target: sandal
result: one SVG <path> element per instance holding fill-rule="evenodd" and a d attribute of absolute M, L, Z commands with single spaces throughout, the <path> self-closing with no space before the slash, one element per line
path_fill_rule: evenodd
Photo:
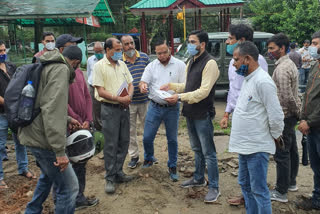
<path fill-rule="evenodd" d="M 240 196 L 236 197 L 230 198 L 226 201 L 231 205 L 236 206 L 245 204 L 245 202 L 243 196 Z"/>
<path fill-rule="evenodd" d="M 35 174 L 34 176 L 34 173 L 32 171 L 28 170 L 27 170 L 22 173 L 18 175 L 23 176 L 29 179 L 36 179 L 37 178 Z"/>
<path fill-rule="evenodd" d="M 8 187 L 6 183 L 2 180 L 0 180 L 0 189 L 7 189 Z"/>

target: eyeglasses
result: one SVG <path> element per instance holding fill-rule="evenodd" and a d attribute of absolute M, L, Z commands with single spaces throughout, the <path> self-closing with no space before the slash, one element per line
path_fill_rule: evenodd
<path fill-rule="evenodd" d="M 6 49 L 0 49 L 0 53 L 5 52 L 6 52 Z"/>

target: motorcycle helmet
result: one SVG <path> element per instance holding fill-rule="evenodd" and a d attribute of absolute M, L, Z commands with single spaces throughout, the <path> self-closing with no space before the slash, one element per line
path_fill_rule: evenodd
<path fill-rule="evenodd" d="M 91 135 L 90 131 L 86 130 L 78 130 L 72 134 L 68 137 L 67 138 L 66 153 L 71 162 L 76 163 L 85 162 L 91 158 L 95 153 L 95 148 L 92 135 Z"/>

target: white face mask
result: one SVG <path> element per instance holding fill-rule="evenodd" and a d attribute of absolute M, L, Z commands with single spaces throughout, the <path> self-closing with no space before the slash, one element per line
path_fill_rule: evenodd
<path fill-rule="evenodd" d="M 46 42 L 45 48 L 49 51 L 50 51 L 54 50 L 55 46 L 55 42 L 48 42 L 47 44 Z"/>

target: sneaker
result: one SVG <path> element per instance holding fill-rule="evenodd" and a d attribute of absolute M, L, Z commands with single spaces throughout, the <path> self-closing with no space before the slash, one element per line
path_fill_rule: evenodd
<path fill-rule="evenodd" d="M 133 176 L 129 175 L 127 175 L 123 173 L 124 174 L 116 175 L 115 180 L 116 183 L 120 183 L 132 181 L 134 178 Z"/>
<path fill-rule="evenodd" d="M 144 160 L 144 162 L 142 166 L 142 168 L 147 168 L 152 166 L 154 162 L 152 161 L 150 161 Z"/>
<path fill-rule="evenodd" d="M 76 202 L 76 205 L 75 210 L 77 210 L 84 209 L 84 208 L 96 206 L 99 202 L 99 199 L 94 198 L 92 199 L 86 199 L 85 201 L 78 203 L 80 202 Z"/>
<path fill-rule="evenodd" d="M 320 207 L 316 206 L 312 203 L 312 199 L 302 198 L 304 199 L 298 200 L 300 201 L 295 201 L 295 204 L 298 209 L 301 209 L 307 211 L 311 211 L 312 209 L 319 210 L 320 210 Z"/>
<path fill-rule="evenodd" d="M 243 195 L 239 196 L 236 196 L 228 199 L 227 202 L 231 205 L 235 206 L 244 205 L 245 203 L 245 201 Z"/>
<path fill-rule="evenodd" d="M 207 182 L 205 180 L 202 182 L 197 181 L 192 178 L 192 179 L 185 181 L 180 185 L 182 188 L 196 187 L 200 187 L 208 185 L 207 184 Z"/>
<path fill-rule="evenodd" d="M 176 167 L 169 167 L 168 170 L 168 172 L 170 176 L 170 180 L 172 180 L 174 182 L 178 181 L 179 177 L 179 176 L 176 170 Z"/>
<path fill-rule="evenodd" d="M 139 157 L 135 158 L 131 158 L 131 160 L 128 165 L 128 169 L 129 168 L 133 169 L 136 168 L 139 162 Z"/>
<path fill-rule="evenodd" d="M 217 200 L 220 195 L 220 193 L 218 189 L 216 188 L 209 188 L 208 192 L 204 199 L 204 202 L 207 203 L 213 203 L 213 202 L 217 201 Z"/>
<path fill-rule="evenodd" d="M 105 192 L 108 194 L 113 194 L 115 191 L 115 186 L 113 181 L 107 181 L 105 187 Z"/>
<path fill-rule="evenodd" d="M 291 185 L 288 187 L 288 191 L 294 192 L 298 191 L 298 187 L 295 185 Z"/>
<path fill-rule="evenodd" d="M 287 196 L 286 192 L 285 194 L 281 194 L 281 193 L 274 189 L 275 190 L 270 190 L 270 197 L 271 201 L 277 201 L 285 203 L 288 202 Z"/>
<path fill-rule="evenodd" d="M 157 158 L 154 157 L 152 158 L 153 164 L 158 164 L 158 162 Z"/>
<path fill-rule="evenodd" d="M 3 157 L 2 161 L 8 161 L 9 160 L 7 156 Z"/>

